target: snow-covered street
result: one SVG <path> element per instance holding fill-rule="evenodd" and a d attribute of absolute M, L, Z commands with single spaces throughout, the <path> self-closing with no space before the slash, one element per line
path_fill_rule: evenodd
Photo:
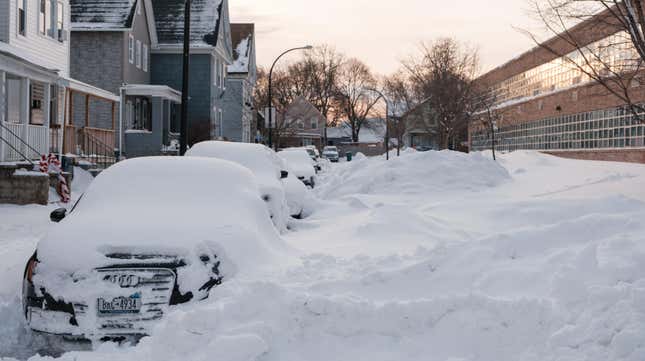
<path fill-rule="evenodd" d="M 313 212 L 308 218 L 292 221 L 291 231 L 281 236 L 299 254 L 300 264 L 262 278 L 237 277 L 215 288 L 207 301 L 176 307 L 137 347 L 97 344 L 94 350 L 65 353 L 61 360 L 92 360 L 359 361 L 643 361 L 645 356 L 645 165 L 568 160 L 531 152 L 504 154 L 494 163 L 489 154 L 444 152 L 406 153 L 387 162 L 382 157 L 368 158 L 358 156 L 354 161 L 332 165 L 319 178 L 310 207 Z M 21 314 L 20 297 L 24 267 L 39 239 L 54 225 L 49 223 L 49 214 L 56 206 L 0 206 L 0 360 L 47 360 L 35 353 L 48 347 L 46 341 L 29 332 Z"/>

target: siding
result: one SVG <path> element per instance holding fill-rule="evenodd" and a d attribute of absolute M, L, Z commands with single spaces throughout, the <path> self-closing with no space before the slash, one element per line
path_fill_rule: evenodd
<path fill-rule="evenodd" d="M 150 35 L 145 15 L 145 6 L 141 6 L 141 16 L 135 10 L 135 16 L 133 20 L 133 28 L 131 32 L 123 32 L 122 50 L 123 76 L 124 82 L 130 84 L 150 84 L 150 54 L 148 58 L 148 72 L 143 72 L 143 63 L 141 69 L 136 67 L 136 40 L 141 41 L 143 50 L 143 44 L 147 45 L 150 53 L 151 45 Z M 135 39 L 135 60 L 133 64 L 130 64 L 128 56 L 129 46 L 128 41 L 129 34 L 133 35 Z"/>
<path fill-rule="evenodd" d="M 8 42 L 9 37 L 9 33 L 10 15 L 9 10 L 10 6 L 8 1 L 2 1 L 0 4 L 0 41 L 4 42 Z"/>
<path fill-rule="evenodd" d="M 226 92 L 223 98 L 222 104 L 225 115 L 222 124 L 222 136 L 231 141 L 242 142 L 243 124 L 243 109 L 244 81 L 240 79 L 233 79 L 229 78 L 227 81 L 227 85 Z"/>
<path fill-rule="evenodd" d="M 204 54 L 193 54 L 190 59 L 190 81 L 189 94 L 190 98 L 189 105 L 189 143 L 193 144 L 200 141 L 210 139 L 211 125 L 211 63 L 211 56 Z M 162 85 L 166 85 L 174 89 L 182 91 L 182 58 L 181 54 L 153 54 L 152 59 L 151 78 L 152 84 Z"/>
<path fill-rule="evenodd" d="M 122 84 L 123 32 L 73 32 L 71 37 L 72 41 L 71 58 L 71 76 L 75 79 L 109 91 L 118 94 Z"/>
<path fill-rule="evenodd" d="M 60 71 L 60 75 L 64 77 L 69 77 L 69 40 L 62 43 L 50 38 L 43 36 L 38 33 L 38 7 L 37 0 L 27 0 L 27 33 L 25 37 L 17 34 L 17 11 L 12 11 L 17 8 L 17 0 L 9 0 L 9 43 L 17 48 L 27 52 L 34 58 L 39 60 L 39 65 L 52 69 L 56 69 Z M 63 0 L 65 5 L 65 14 L 64 25 L 65 29 L 70 29 L 70 24 L 69 5 L 68 1 Z"/>

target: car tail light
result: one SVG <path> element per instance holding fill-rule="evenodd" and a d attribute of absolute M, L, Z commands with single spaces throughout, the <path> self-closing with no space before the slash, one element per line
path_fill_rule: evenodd
<path fill-rule="evenodd" d="M 26 272 L 26 279 L 30 282 L 32 282 L 33 275 L 34 275 L 37 264 L 38 263 L 36 259 L 35 258 L 31 258 L 28 263 L 27 265 Z"/>

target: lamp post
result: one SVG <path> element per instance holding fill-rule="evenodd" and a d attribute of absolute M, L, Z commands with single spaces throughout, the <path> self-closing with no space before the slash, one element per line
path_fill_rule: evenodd
<path fill-rule="evenodd" d="M 299 50 L 312 50 L 314 46 L 308 45 L 303 47 L 298 47 L 287 50 L 278 56 L 273 63 L 270 69 L 269 78 L 268 90 L 269 104 L 268 118 L 269 136 L 269 147 L 273 149 L 273 141 L 272 137 L 273 129 L 273 116 L 272 81 L 272 76 L 274 68 L 277 63 L 282 57 L 288 53 Z"/>
<path fill-rule="evenodd" d="M 187 149 L 188 114 L 189 92 L 189 73 L 190 51 L 190 26 L 191 4 L 191 0 L 185 0 L 184 26 L 183 43 L 183 67 L 181 117 L 180 132 L 180 155 L 182 156 L 186 153 Z"/>
<path fill-rule="evenodd" d="M 386 116 L 385 120 L 386 124 L 385 141 L 386 159 L 387 160 L 389 160 L 389 102 L 386 96 L 380 91 L 376 89 L 370 88 L 366 88 L 366 90 L 374 92 L 378 94 L 380 99 L 381 98 L 385 101 L 386 107 Z"/>

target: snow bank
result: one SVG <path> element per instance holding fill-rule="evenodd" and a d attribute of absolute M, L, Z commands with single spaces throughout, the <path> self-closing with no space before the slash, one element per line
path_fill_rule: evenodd
<path fill-rule="evenodd" d="M 453 152 L 417 152 L 411 153 L 405 152 L 399 157 L 393 156 L 389 162 L 382 158 L 372 158 L 358 157 L 355 161 L 343 163 L 337 174 L 325 184 L 320 193 L 323 197 L 330 197 L 335 198 L 355 194 L 410 194 L 414 193 L 423 194 L 453 190 L 464 192 L 478 191 L 487 188 L 497 186 L 510 179 L 506 170 L 498 164 L 480 155 L 470 155 Z"/>

